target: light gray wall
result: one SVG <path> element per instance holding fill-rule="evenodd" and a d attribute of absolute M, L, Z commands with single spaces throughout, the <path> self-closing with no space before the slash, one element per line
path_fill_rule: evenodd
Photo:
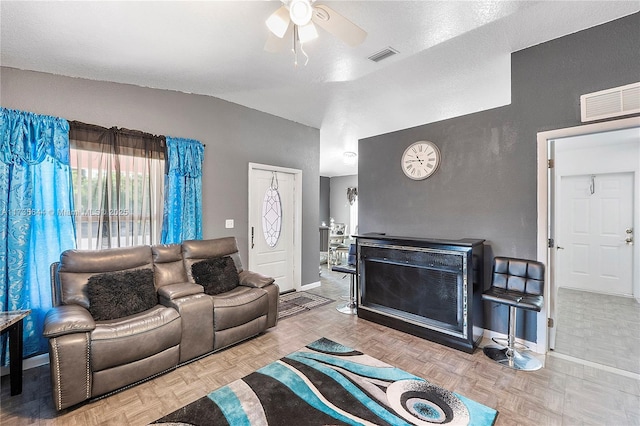
<path fill-rule="evenodd" d="M 332 177 L 330 181 L 330 216 L 338 223 L 344 223 L 349 227 L 350 211 L 350 206 L 347 197 L 347 187 L 358 187 L 358 175 L 349 175 L 347 176 L 342 176 Z M 352 234 L 354 230 L 348 228 L 346 233 Z"/>
<path fill-rule="evenodd" d="M 88 80 L 20 70 L 3 67 L 0 71 L 0 103 L 3 107 L 62 117 L 107 127 L 117 126 L 157 134 L 197 139 L 206 145 L 203 169 L 203 238 L 235 236 L 238 240 L 241 257 L 247 262 L 248 238 L 248 163 L 253 162 L 303 170 L 302 181 L 303 204 L 302 209 L 302 285 L 318 281 L 319 211 L 319 130 L 215 98 L 172 91 L 152 89 L 129 85 Z M 235 229 L 224 229 L 225 219 L 235 219 Z"/>
<path fill-rule="evenodd" d="M 489 285 L 491 262 L 494 255 L 536 259 L 536 223 L 537 215 L 536 192 L 536 133 L 547 130 L 580 125 L 579 95 L 635 82 L 640 77 L 640 13 L 514 53 L 512 57 L 512 105 L 360 140 L 359 145 L 359 213 L 360 232 L 385 232 L 391 235 L 452 238 L 482 238 L 487 240 L 485 250 L 485 285 Z M 400 158 L 406 146 L 418 140 L 430 140 L 438 146 L 442 154 L 442 163 L 439 170 L 427 180 L 415 182 L 406 178 L 400 168 Z M 506 333 L 507 308 L 487 305 L 485 309 L 485 328 Z M 518 336 L 536 342 L 536 313 L 529 313 L 524 321 L 519 320 Z"/>

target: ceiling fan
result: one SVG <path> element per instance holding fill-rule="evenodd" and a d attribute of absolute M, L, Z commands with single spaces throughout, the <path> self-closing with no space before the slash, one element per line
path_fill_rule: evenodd
<path fill-rule="evenodd" d="M 297 54 L 299 49 L 306 59 L 305 66 L 308 61 L 308 56 L 303 48 L 303 44 L 318 37 L 316 25 L 322 28 L 352 47 L 359 45 L 365 40 L 367 33 L 358 26 L 326 5 L 314 5 L 315 0 L 282 0 L 283 5 L 274 12 L 265 22 L 270 31 L 269 37 L 265 45 L 264 49 L 271 52 L 279 52 L 286 46 L 292 32 L 292 50 L 295 56 L 295 65 L 297 65 Z"/>

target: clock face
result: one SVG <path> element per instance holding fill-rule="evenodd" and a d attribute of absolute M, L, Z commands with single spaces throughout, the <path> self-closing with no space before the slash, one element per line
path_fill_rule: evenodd
<path fill-rule="evenodd" d="M 403 153 L 401 161 L 401 167 L 406 176 L 414 180 L 420 180 L 425 179 L 432 175 L 438 168 L 440 161 L 440 152 L 438 148 L 434 143 L 427 141 L 419 141 L 410 145 Z"/>

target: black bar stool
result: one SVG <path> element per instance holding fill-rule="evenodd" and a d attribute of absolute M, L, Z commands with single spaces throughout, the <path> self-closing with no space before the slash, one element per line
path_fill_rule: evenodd
<path fill-rule="evenodd" d="M 517 370 L 532 371 L 540 369 L 543 364 L 529 353 L 516 350 L 529 348 L 515 341 L 516 325 L 516 308 L 540 312 L 543 305 L 543 299 L 545 266 L 541 262 L 505 257 L 495 257 L 494 259 L 491 288 L 484 293 L 482 297 L 485 300 L 509 306 L 509 313 L 508 336 L 506 340 L 506 346 L 494 345 L 486 346 L 483 350 L 484 354 L 498 363 Z M 494 342 L 500 344 L 500 339 L 493 338 Z"/>
<path fill-rule="evenodd" d="M 336 265 L 331 268 L 332 271 L 344 273 L 350 275 L 350 292 L 349 299 L 346 305 L 341 307 L 336 308 L 339 312 L 354 315 L 357 313 L 357 304 L 355 294 L 355 280 L 357 271 L 356 270 L 356 244 L 351 244 L 349 248 L 348 257 L 348 265 Z"/>

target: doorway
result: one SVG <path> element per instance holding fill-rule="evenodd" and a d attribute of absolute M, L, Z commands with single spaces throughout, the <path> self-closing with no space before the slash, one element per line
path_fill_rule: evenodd
<path fill-rule="evenodd" d="M 300 269 L 301 261 L 301 182 L 302 174 L 300 170 L 250 163 L 249 168 L 249 251 L 248 269 L 274 278 L 282 293 L 299 289 L 301 277 Z"/>
<path fill-rule="evenodd" d="M 545 291 L 545 315 L 539 318 L 538 330 L 539 336 L 546 336 L 546 348 L 565 351 L 562 347 L 556 348 L 556 338 L 563 321 L 567 324 L 567 314 L 572 313 L 581 326 L 578 342 L 584 353 L 592 354 L 601 351 L 604 357 L 607 348 L 598 343 L 589 343 L 588 336 L 606 322 L 604 315 L 609 319 L 614 308 L 607 314 L 585 313 L 586 306 L 590 303 L 596 308 L 631 305 L 630 317 L 636 315 L 640 290 L 638 279 L 640 267 L 638 245 L 632 245 L 633 231 L 639 227 L 640 195 L 640 118 L 627 119 L 541 133 L 538 137 L 538 260 L 547 263 L 547 283 Z M 617 335 L 615 321 L 611 335 Z M 612 345 L 622 343 L 614 337 Z M 609 366 L 621 368 L 613 361 Z M 635 335 L 640 325 L 634 325 Z M 574 350 L 569 356 L 577 357 Z M 607 365 L 596 360 L 591 360 L 595 363 Z M 618 322 L 617 329 L 623 324 Z"/>

